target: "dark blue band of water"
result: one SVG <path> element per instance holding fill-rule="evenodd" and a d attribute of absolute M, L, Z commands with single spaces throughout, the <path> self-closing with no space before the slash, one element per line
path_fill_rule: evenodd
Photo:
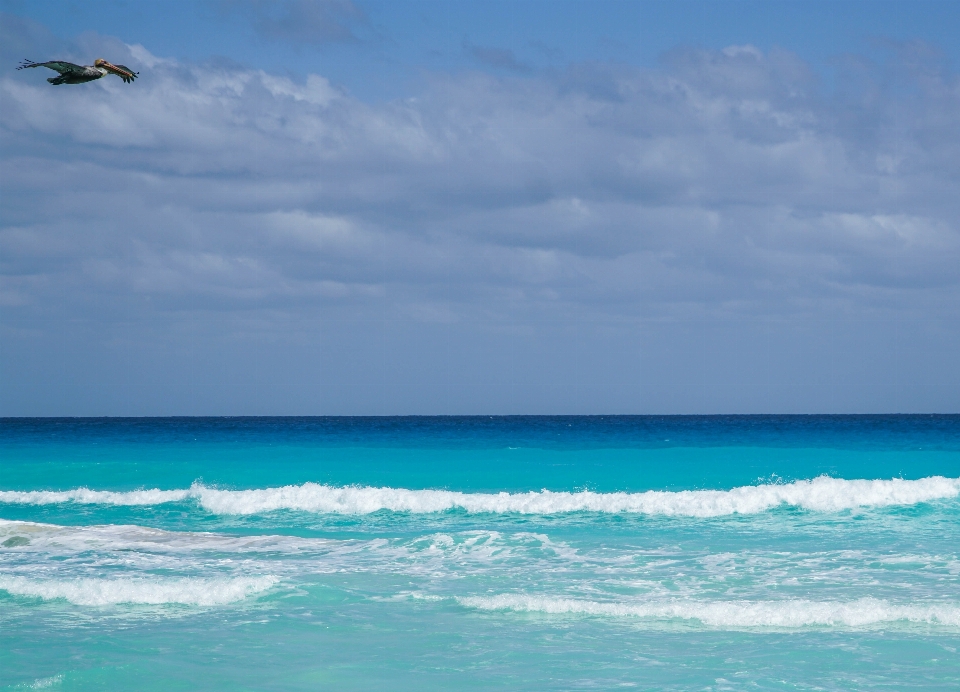
<path fill-rule="evenodd" d="M 433 416 L 359 417 L 180 417 L 149 418 L 0 418 L 0 444 L 98 441 L 149 443 L 202 441 L 217 442 L 245 442 L 347 446 L 442 448 L 493 448 L 513 446 L 564 449 L 600 449 L 739 446 L 896 450 L 960 450 L 960 414 L 926 414 L 918 415 L 735 415 L 695 416 Z"/>

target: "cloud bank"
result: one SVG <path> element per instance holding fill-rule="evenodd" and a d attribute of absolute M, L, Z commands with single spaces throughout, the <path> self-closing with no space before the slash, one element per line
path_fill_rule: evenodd
<path fill-rule="evenodd" d="M 718 52 L 677 48 L 654 70 L 602 63 L 572 65 L 564 72 L 494 76 L 481 72 L 431 75 L 424 91 L 401 101 L 367 104 L 317 73 L 298 78 L 225 63 L 181 64 L 100 36 L 87 40 L 143 74 L 133 87 L 108 78 L 81 88 L 52 88 L 36 74 L 8 73 L 0 79 L 3 311 L 8 346 L 65 318 L 112 325 L 146 318 L 168 325 L 198 314 L 277 325 L 291 315 L 429 325 L 481 325 L 488 333 L 537 330 L 537 325 L 590 324 L 594 333 L 640 324 L 765 324 L 764 320 L 840 325 L 866 320 L 879 324 L 919 320 L 949 344 L 960 309 L 960 129 L 960 78 L 925 44 L 891 45 L 885 64 L 844 56 L 829 87 L 796 55 L 737 45 Z M 816 339 L 841 339 L 825 327 Z M 603 358 L 588 345 L 583 358 Z"/>

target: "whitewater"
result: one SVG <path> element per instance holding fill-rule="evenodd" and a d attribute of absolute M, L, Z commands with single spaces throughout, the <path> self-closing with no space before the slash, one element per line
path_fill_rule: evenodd
<path fill-rule="evenodd" d="M 0 503 L 39 504 L 68 503 L 118 505 L 154 505 L 195 499 L 205 511 L 217 514 L 254 514 L 282 510 L 351 514 L 367 514 L 383 510 L 396 512 L 431 513 L 460 509 L 470 512 L 545 514 L 576 512 L 634 513 L 673 516 L 714 517 L 732 514 L 754 514 L 785 505 L 818 512 L 837 512 L 856 508 L 907 505 L 956 498 L 960 495 L 960 478 L 933 477 L 916 480 L 848 480 L 821 476 L 811 480 L 740 487 L 724 491 L 712 490 L 670 492 L 650 491 L 641 493 L 553 492 L 546 490 L 518 493 L 476 494 L 439 490 L 415 490 L 400 488 L 336 487 L 312 483 L 274 488 L 239 490 L 223 490 L 196 484 L 189 489 L 175 490 L 154 489 L 118 492 L 80 488 L 64 491 L 0 491 Z"/>

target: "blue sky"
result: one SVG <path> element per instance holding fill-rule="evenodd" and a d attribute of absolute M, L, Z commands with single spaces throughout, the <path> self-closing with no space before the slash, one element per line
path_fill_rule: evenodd
<path fill-rule="evenodd" d="M 833 60 L 846 53 L 870 54 L 881 59 L 883 42 L 922 39 L 935 45 L 955 67 L 960 50 L 954 37 L 960 22 L 960 5 L 952 0 L 927 2 L 921 0 L 840 2 L 835 0 L 710 2 L 677 0 L 673 2 L 532 0 L 524 2 L 452 1 L 325 3 L 327 8 L 306 17 L 324 14 L 345 30 L 342 35 L 324 36 L 309 24 L 301 34 L 282 24 L 285 18 L 297 19 L 296 3 L 273 2 L 146 0 L 108 0 L 93 3 L 4 0 L 0 6 L 11 14 L 32 19 L 65 40 L 89 31 L 150 47 L 154 54 L 198 63 L 217 55 L 273 71 L 302 75 L 315 70 L 367 100 L 404 97 L 424 70 L 458 71 L 481 68 L 497 72 L 511 71 L 482 60 L 472 49 L 509 52 L 519 64 L 538 69 L 563 69 L 573 62 L 604 61 L 654 67 L 663 53 L 684 46 L 718 50 L 731 45 L 749 44 L 766 51 L 776 47 L 792 51 L 824 73 L 830 73 Z M 257 21 L 267 18 L 279 25 L 274 32 L 264 31 Z"/>
<path fill-rule="evenodd" d="M 0 1 L 0 158 L 0 415 L 884 412 L 960 411 L 960 151 L 959 2 L 243 2 L 22 2 Z M 132 86 L 111 77 L 88 85 L 51 87 L 45 70 L 13 71 L 19 59 L 92 61 L 96 56 L 132 66 L 142 74 Z"/>

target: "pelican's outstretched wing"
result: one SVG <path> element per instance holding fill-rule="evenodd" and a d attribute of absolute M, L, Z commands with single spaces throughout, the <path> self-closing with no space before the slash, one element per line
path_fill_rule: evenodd
<path fill-rule="evenodd" d="M 47 67 L 58 72 L 62 75 L 67 76 L 83 76 L 86 72 L 86 68 L 75 64 L 63 61 L 51 61 L 40 63 L 34 62 L 27 60 L 23 60 L 21 64 L 16 69 L 21 69 L 39 67 Z"/>
<path fill-rule="evenodd" d="M 122 78 L 125 83 L 129 83 L 136 79 L 140 74 L 123 65 L 111 65 L 109 66 L 105 66 L 110 72 Z M 111 67 L 116 68 L 118 69 L 111 69 Z"/>

